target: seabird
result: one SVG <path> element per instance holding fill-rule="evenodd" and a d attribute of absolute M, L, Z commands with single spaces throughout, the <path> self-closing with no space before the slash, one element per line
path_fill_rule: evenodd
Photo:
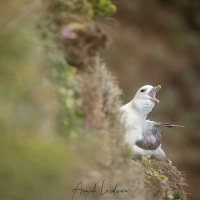
<path fill-rule="evenodd" d="M 136 159 L 145 156 L 148 158 L 154 158 L 166 162 L 170 164 L 172 163 L 166 156 L 164 152 L 161 147 L 161 130 L 156 126 L 177 127 L 182 127 L 184 126 L 175 125 L 167 123 L 157 122 L 151 121 L 146 119 L 148 114 L 151 112 L 156 102 L 159 103 L 159 100 L 155 96 L 157 92 L 161 89 L 160 85 L 154 87 L 150 85 L 145 85 L 138 90 L 135 95 L 133 99 L 128 103 L 120 108 L 122 115 L 121 120 L 124 125 L 125 129 L 124 142 L 131 146 L 133 154 L 133 159 Z"/>

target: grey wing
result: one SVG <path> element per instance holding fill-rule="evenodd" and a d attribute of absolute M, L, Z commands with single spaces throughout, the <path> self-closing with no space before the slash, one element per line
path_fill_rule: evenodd
<path fill-rule="evenodd" d="M 161 130 L 155 126 L 155 123 L 151 121 L 146 120 L 143 125 L 143 129 L 142 132 L 143 138 L 140 140 L 136 141 L 136 145 L 141 148 L 147 150 L 154 150 L 158 148 L 160 146 L 161 142 Z"/>

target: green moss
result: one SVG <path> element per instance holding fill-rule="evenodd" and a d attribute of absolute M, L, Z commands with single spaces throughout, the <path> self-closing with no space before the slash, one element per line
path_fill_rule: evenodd
<path fill-rule="evenodd" d="M 56 21 L 63 22 L 64 22 L 68 21 L 72 19 L 76 21 L 77 19 L 88 21 L 94 20 L 95 17 L 102 16 L 106 16 L 110 15 L 116 11 L 116 7 L 112 4 L 110 0 L 78 0 L 74 1 L 60 0 L 55 0 L 52 2 L 46 2 L 44 1 L 46 6 L 48 7 L 51 13 L 50 13 L 55 19 L 56 17 Z"/>
<path fill-rule="evenodd" d="M 179 192 L 174 192 L 172 196 L 173 196 L 173 200 L 185 200 L 184 196 Z"/>
<path fill-rule="evenodd" d="M 142 164 L 147 175 L 154 176 L 158 176 L 159 174 L 158 167 L 156 165 L 152 164 L 151 165 L 151 161 L 145 157 L 143 156 L 141 161 L 141 165 Z"/>
<path fill-rule="evenodd" d="M 106 0 L 89 0 L 89 1 L 91 4 L 94 11 L 95 16 L 100 16 L 109 15 L 115 12 L 116 10 L 115 4 L 114 6 L 111 2 L 112 1 Z"/>

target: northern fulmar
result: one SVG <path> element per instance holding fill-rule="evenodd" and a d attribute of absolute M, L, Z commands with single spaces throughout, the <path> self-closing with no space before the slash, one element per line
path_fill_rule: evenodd
<path fill-rule="evenodd" d="M 151 121 L 146 119 L 148 114 L 151 112 L 156 102 L 159 103 L 159 100 L 155 96 L 157 92 L 161 89 L 160 85 L 154 87 L 150 85 L 145 85 L 139 89 L 136 93 L 134 97 L 131 101 L 120 108 L 122 115 L 121 120 L 124 125 L 125 129 L 124 141 L 132 148 L 133 155 L 133 159 L 136 159 L 145 156 L 148 158 L 154 158 L 166 162 L 170 164 L 172 163 L 166 156 L 164 152 L 161 147 L 161 130 L 156 126 L 177 127 L 182 127 L 184 126 L 174 125 L 169 123 L 157 122 Z"/>

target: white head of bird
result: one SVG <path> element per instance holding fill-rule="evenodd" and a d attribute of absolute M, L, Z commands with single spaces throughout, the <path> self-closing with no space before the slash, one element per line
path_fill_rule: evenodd
<path fill-rule="evenodd" d="M 138 114 L 146 116 L 149 112 L 151 112 L 156 102 L 159 103 L 159 101 L 155 96 L 157 92 L 161 89 L 161 86 L 159 85 L 154 87 L 150 85 L 146 85 L 142 87 L 136 92 L 136 93 L 132 101 L 132 105 L 136 110 L 138 113 Z"/>

